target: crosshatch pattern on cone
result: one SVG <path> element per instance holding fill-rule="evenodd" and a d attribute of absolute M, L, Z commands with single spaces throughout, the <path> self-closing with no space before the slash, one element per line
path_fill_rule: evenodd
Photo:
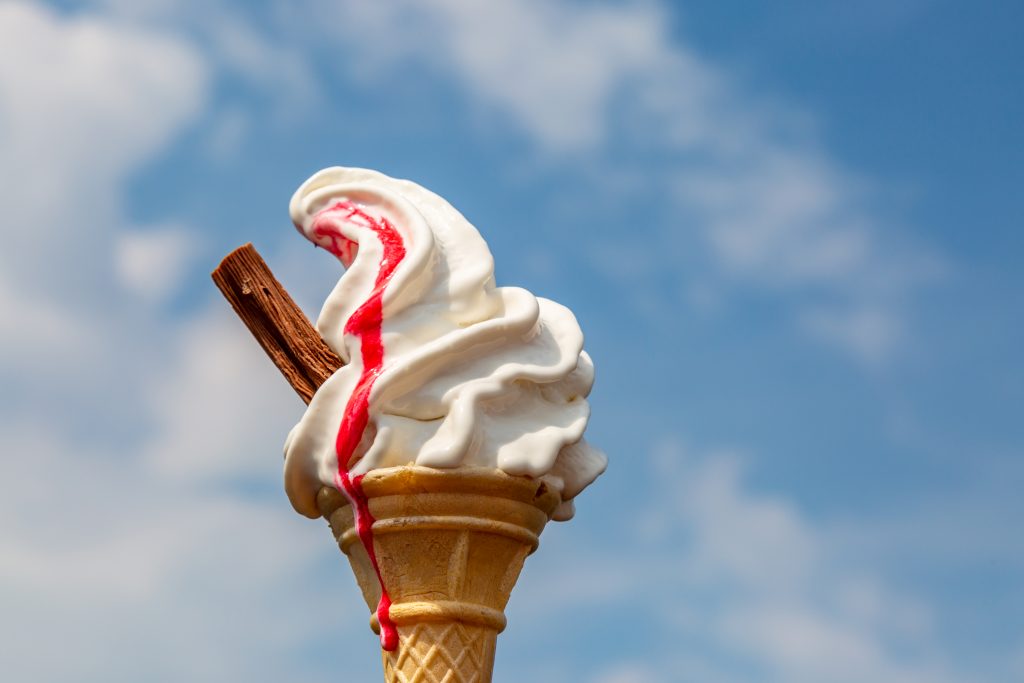
<path fill-rule="evenodd" d="M 504 609 L 527 556 L 537 548 L 538 538 L 558 502 L 558 495 L 537 480 L 512 476 L 486 468 L 465 468 L 449 471 L 410 466 L 370 472 L 362 482 L 374 519 L 374 536 L 382 577 L 392 598 L 391 617 L 399 631 L 399 648 L 383 654 L 387 681 L 490 682 L 497 634 L 505 628 Z M 352 510 L 345 496 L 326 486 L 319 493 L 318 503 L 342 551 L 347 555 L 369 609 L 373 611 L 380 598 L 380 586 L 364 547 L 357 541 Z M 380 630 L 374 615 L 370 618 L 371 629 Z"/>

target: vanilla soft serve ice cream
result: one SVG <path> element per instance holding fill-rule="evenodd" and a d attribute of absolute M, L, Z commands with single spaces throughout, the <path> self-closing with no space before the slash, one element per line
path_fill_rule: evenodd
<path fill-rule="evenodd" d="M 578 323 L 569 309 L 520 288 L 495 286 L 492 255 L 477 230 L 445 200 L 418 185 L 368 170 L 336 167 L 320 171 L 303 184 L 290 201 L 291 218 L 303 236 L 337 256 L 346 269 L 322 309 L 316 326 L 326 342 L 346 363 L 318 389 L 302 419 L 290 433 L 285 446 L 285 488 L 295 509 L 310 517 L 319 516 L 315 495 L 323 485 L 335 487 L 352 496 L 360 477 L 373 470 L 412 464 L 441 469 L 480 467 L 541 479 L 562 498 L 553 518 L 566 520 L 573 515 L 573 498 L 605 469 L 606 457 L 582 439 L 589 415 L 587 397 L 595 374 Z"/>

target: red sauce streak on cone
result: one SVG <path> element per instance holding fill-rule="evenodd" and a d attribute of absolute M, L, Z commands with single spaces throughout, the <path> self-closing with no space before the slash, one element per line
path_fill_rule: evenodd
<path fill-rule="evenodd" d="M 362 361 L 362 372 L 345 408 L 336 440 L 338 469 L 335 475 L 335 485 L 349 500 L 354 510 L 358 536 L 368 555 L 381 587 L 381 598 L 376 611 L 383 649 L 393 651 L 398 645 L 397 629 L 390 617 L 391 600 L 382 578 L 374 547 L 372 526 L 375 521 L 369 509 L 368 500 L 361 486 L 363 475 L 351 476 L 348 464 L 368 424 L 370 392 L 383 367 L 384 352 L 381 332 L 384 289 L 406 253 L 402 237 L 385 218 L 374 218 L 350 201 L 340 201 L 318 212 L 314 218 L 313 231 L 316 237 L 328 237 L 332 243 L 327 248 L 348 267 L 355 258 L 356 244 L 341 233 L 332 222 L 341 221 L 359 225 L 375 232 L 384 249 L 372 293 L 348 319 L 344 332 L 359 338 Z"/>

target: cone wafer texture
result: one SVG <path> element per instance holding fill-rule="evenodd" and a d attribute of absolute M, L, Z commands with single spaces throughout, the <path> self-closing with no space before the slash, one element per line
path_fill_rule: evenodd
<path fill-rule="evenodd" d="M 374 518 L 374 544 L 380 569 L 380 582 L 357 535 L 353 511 L 343 494 L 324 486 L 316 500 L 340 547 L 347 556 L 371 612 L 380 600 L 382 581 L 392 599 L 390 615 L 398 630 L 399 644 L 395 650 L 382 652 L 386 682 L 439 681 L 484 683 L 491 680 L 497 634 L 505 628 L 504 609 L 527 556 L 537 548 L 539 535 L 560 500 L 542 481 L 512 476 L 487 468 L 462 468 L 445 470 L 408 466 L 372 471 L 361 482 Z M 380 631 L 375 615 L 370 628 Z"/>

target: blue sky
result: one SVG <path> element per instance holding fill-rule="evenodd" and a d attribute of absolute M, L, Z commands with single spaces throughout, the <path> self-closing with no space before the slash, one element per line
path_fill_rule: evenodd
<path fill-rule="evenodd" d="M 6 248 L 0 251 L 0 445 L 1 668 L 14 681 L 376 680 L 380 661 L 355 584 L 324 527 L 292 513 L 280 485 L 281 445 L 303 409 L 215 292 L 206 274 L 229 249 L 251 240 L 311 316 L 340 274 L 328 254 L 311 250 L 287 221 L 287 200 L 300 182 L 324 165 L 365 166 L 418 182 L 447 198 L 479 228 L 494 252 L 499 284 L 524 286 L 575 310 L 597 368 L 589 439 L 609 452 L 609 471 L 579 498 L 576 520 L 549 526 L 511 601 L 495 679 L 547 681 L 1009 682 L 1024 679 L 1024 511 L 1022 274 L 1021 9 L 1012 3 L 876 2 L 719 3 L 413 0 L 233 3 L 111 0 L 87 3 L 0 2 L 0 192 Z"/>

